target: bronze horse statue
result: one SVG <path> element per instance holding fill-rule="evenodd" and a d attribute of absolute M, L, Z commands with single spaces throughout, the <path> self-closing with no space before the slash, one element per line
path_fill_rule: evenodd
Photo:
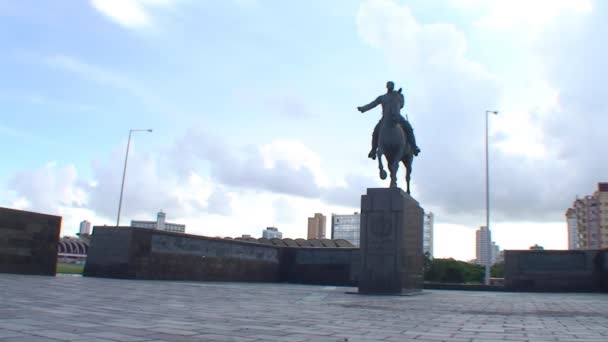
<path fill-rule="evenodd" d="M 400 89 L 394 92 L 394 84 L 391 82 L 387 82 L 387 93 L 378 97 L 376 100 L 365 106 L 357 108 L 362 113 L 375 107 L 380 103 L 382 106 L 382 117 L 377 126 L 378 136 L 376 154 L 378 161 L 379 175 L 382 180 L 387 179 L 387 173 L 384 169 L 382 159 L 382 155 L 386 158 L 391 180 L 390 187 L 397 187 L 397 174 L 399 167 L 399 163 L 402 162 L 406 169 L 406 192 L 410 195 L 410 183 L 414 153 L 414 148 L 409 142 L 410 140 L 402 126 L 402 121 L 406 121 L 401 116 L 399 112 L 403 105 L 403 96 Z M 373 157 L 372 151 L 369 157 Z"/>
<path fill-rule="evenodd" d="M 408 142 L 404 131 L 399 124 L 398 119 L 391 115 L 383 114 L 380 124 L 378 147 L 376 152 L 378 161 L 379 175 L 382 180 L 388 178 L 382 162 L 382 155 L 386 158 L 388 167 L 390 174 L 390 188 L 397 187 L 397 174 L 399 167 L 401 161 L 406 169 L 406 192 L 410 195 L 410 183 L 413 158 L 413 150 Z"/>

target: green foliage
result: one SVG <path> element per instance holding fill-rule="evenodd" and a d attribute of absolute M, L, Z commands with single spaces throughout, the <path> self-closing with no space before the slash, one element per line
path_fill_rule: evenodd
<path fill-rule="evenodd" d="M 504 262 L 500 263 L 498 263 L 492 266 L 491 271 L 491 277 L 496 278 L 504 278 Z"/>
<path fill-rule="evenodd" d="M 61 263 L 57 263 L 56 271 L 57 273 L 70 274 L 82 274 L 84 269 L 84 265 L 82 264 L 75 264 Z"/>
<path fill-rule="evenodd" d="M 482 283 L 484 278 L 484 267 L 480 265 L 472 264 L 452 259 L 437 259 L 429 260 L 430 264 L 427 269 L 427 259 L 425 255 L 425 281 L 448 283 Z"/>
<path fill-rule="evenodd" d="M 432 264 L 432 259 L 430 254 L 428 251 L 424 253 L 424 260 L 423 271 L 425 275 L 430 269 Z"/>

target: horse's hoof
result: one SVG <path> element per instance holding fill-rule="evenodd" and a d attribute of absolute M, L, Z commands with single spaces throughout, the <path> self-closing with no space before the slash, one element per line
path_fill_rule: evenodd
<path fill-rule="evenodd" d="M 384 180 L 387 178 L 387 172 L 384 170 L 380 170 L 380 177 L 383 181 Z"/>

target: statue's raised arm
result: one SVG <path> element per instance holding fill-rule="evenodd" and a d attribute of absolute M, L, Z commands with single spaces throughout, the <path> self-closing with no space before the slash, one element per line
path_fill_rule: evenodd
<path fill-rule="evenodd" d="M 379 96 L 373 101 L 368 104 L 357 108 L 361 113 L 363 113 L 372 109 L 381 104 L 382 100 L 382 96 Z"/>

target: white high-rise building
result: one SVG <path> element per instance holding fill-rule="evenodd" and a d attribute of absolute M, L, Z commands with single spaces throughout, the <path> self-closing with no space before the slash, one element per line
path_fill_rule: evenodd
<path fill-rule="evenodd" d="M 500 250 L 499 246 L 493 241 L 491 243 L 491 265 L 493 265 L 497 263 L 498 261 L 498 257 Z"/>
<path fill-rule="evenodd" d="M 79 235 L 90 235 L 91 225 L 91 224 L 89 221 L 85 220 L 81 222 L 79 228 Z"/>
<path fill-rule="evenodd" d="M 433 247 L 434 225 L 434 214 L 431 212 L 424 214 L 423 233 L 423 253 L 429 253 L 432 259 L 433 255 Z"/>
<path fill-rule="evenodd" d="M 486 226 L 481 226 L 476 232 L 476 263 L 480 265 L 485 265 L 488 260 L 492 261 L 491 238 L 491 234 L 489 230 Z"/>
<path fill-rule="evenodd" d="M 356 212 L 354 214 L 348 215 L 340 215 L 332 213 L 331 218 L 331 238 L 335 240 L 336 239 L 342 239 L 347 241 L 357 247 L 361 246 L 360 245 L 360 214 Z"/>
<path fill-rule="evenodd" d="M 177 224 L 171 223 L 166 222 L 166 214 L 160 210 L 157 215 L 157 221 L 141 221 L 131 220 L 131 227 L 143 228 L 163 230 L 165 231 L 181 233 L 185 233 L 185 225 L 181 224 Z"/>
<path fill-rule="evenodd" d="M 275 227 L 267 227 L 263 232 L 263 238 L 270 239 L 276 238 L 281 239 L 282 239 L 282 233 Z"/>
<path fill-rule="evenodd" d="M 577 214 L 576 210 L 572 208 L 568 208 L 565 215 L 566 215 L 568 234 L 568 250 L 574 250 L 579 249 L 578 234 Z"/>

